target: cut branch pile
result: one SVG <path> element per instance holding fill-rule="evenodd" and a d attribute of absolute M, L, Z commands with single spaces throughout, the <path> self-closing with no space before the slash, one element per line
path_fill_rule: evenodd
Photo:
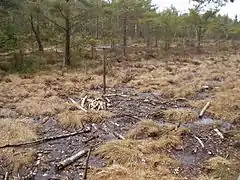
<path fill-rule="evenodd" d="M 69 98 L 69 99 L 74 106 L 78 109 L 83 111 L 86 112 L 89 110 L 98 110 L 96 111 L 102 110 L 106 110 L 107 105 L 108 106 L 111 106 L 111 102 L 107 97 L 97 98 L 95 99 L 89 98 L 86 96 L 83 98 L 82 99 L 80 103 L 79 103 L 74 100 L 71 98 Z"/>

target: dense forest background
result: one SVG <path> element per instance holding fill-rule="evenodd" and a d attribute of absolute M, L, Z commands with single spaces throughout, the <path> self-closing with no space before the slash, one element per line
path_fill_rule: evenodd
<path fill-rule="evenodd" d="M 25 68 L 33 65 L 35 70 L 39 65 L 39 61 L 35 62 L 36 57 L 30 59 L 25 57 L 26 53 L 39 51 L 40 52 L 54 50 L 57 54 L 56 59 L 62 61 L 64 65 L 75 65 L 84 60 L 93 59 L 96 57 L 96 47 L 103 45 L 111 46 L 111 50 L 119 53 L 114 54 L 126 56 L 128 47 L 135 43 L 145 43 L 148 48 L 156 47 L 166 51 L 170 49 L 172 45 L 184 48 L 194 46 L 200 53 L 202 44 L 208 41 L 218 45 L 222 42 L 230 42 L 231 46 L 234 46 L 235 42 L 240 36 L 240 24 L 237 15 L 234 20 L 225 15 L 218 14 L 220 8 L 226 3 L 231 2 L 219 1 L 196 1 L 192 9 L 189 9 L 189 13 L 182 14 L 173 6 L 158 13 L 157 7 L 151 4 L 151 0 L 115 0 L 111 1 L 97 0 L 24 0 L 20 1 L 16 0 L 0 0 L 1 5 L 0 14 L 1 18 L 0 43 L 0 49 L 5 58 L 4 63 L 1 62 L 0 68 L 5 71 L 30 71 Z M 213 3 L 215 8 L 211 9 L 205 8 L 208 3 Z M 8 56 L 10 51 L 14 58 Z M 10 59 L 6 64 L 6 58 Z"/>

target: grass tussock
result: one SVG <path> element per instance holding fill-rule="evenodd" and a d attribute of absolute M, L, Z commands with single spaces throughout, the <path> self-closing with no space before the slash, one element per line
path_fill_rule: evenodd
<path fill-rule="evenodd" d="M 33 97 L 27 98 L 23 100 L 20 102 L 16 103 L 16 111 L 20 114 L 27 116 L 39 116 L 37 115 L 51 116 L 61 112 L 65 110 L 68 106 L 66 102 L 65 102 L 60 98 L 56 96 L 52 96 L 47 98 L 41 97 Z"/>
<path fill-rule="evenodd" d="M 102 158 L 106 159 L 108 162 L 108 164 L 111 164 L 116 163 L 124 165 L 128 164 L 132 166 L 135 164 L 135 165 L 141 161 L 141 157 L 144 155 L 137 149 L 136 150 L 136 145 L 139 143 L 136 141 L 131 140 L 127 139 L 129 140 L 114 140 L 100 146 L 95 153 Z"/>
<path fill-rule="evenodd" d="M 169 149 L 181 143 L 181 136 L 182 130 L 174 131 L 174 126 L 160 126 L 155 122 L 151 120 L 141 120 L 133 129 L 128 132 L 125 140 L 113 140 L 102 145 L 95 151 L 95 155 L 96 155 L 107 160 L 109 167 L 100 169 L 93 172 L 92 173 L 91 179 L 110 179 L 114 177 L 118 179 L 128 179 L 132 180 L 143 179 L 177 179 L 177 177 L 170 172 L 170 168 L 178 166 L 178 162 L 170 157 L 164 150 Z"/>
<path fill-rule="evenodd" d="M 209 176 L 214 179 L 228 180 L 229 179 L 237 179 L 238 175 L 239 165 L 237 166 L 235 163 L 231 162 L 231 161 L 219 156 L 218 156 L 211 158 L 205 162 L 205 167 L 208 171 L 209 172 Z"/>
<path fill-rule="evenodd" d="M 128 138 L 125 140 L 114 140 L 106 143 L 99 147 L 99 148 L 96 152 L 96 154 L 103 158 L 107 159 L 110 164 L 116 162 L 120 164 L 124 164 L 131 163 L 129 164 L 137 163 L 141 160 L 143 155 L 156 153 L 166 149 L 169 149 L 181 143 L 181 135 L 184 131 L 180 129 L 176 131 L 174 130 L 174 126 L 167 125 L 161 126 L 161 127 L 154 122 L 150 120 L 143 120 L 137 124 L 136 127 L 129 131 L 126 136 Z"/>
<path fill-rule="evenodd" d="M 164 119 L 170 122 L 181 122 L 185 123 L 186 122 L 190 122 L 194 121 L 198 119 L 198 114 L 194 111 L 190 109 L 172 109 L 174 108 L 166 110 L 163 113 Z"/>
<path fill-rule="evenodd" d="M 129 131 L 127 137 L 131 139 L 143 139 L 151 137 L 152 138 L 159 136 L 162 129 L 161 128 L 157 123 L 151 120 L 143 120 L 137 123 L 135 128 Z"/>
<path fill-rule="evenodd" d="M 232 122 L 239 123 L 240 113 L 240 90 L 236 87 L 232 88 L 234 89 L 223 90 L 221 89 L 214 95 L 216 96 L 211 99 L 208 99 L 196 101 L 191 101 L 190 104 L 193 107 L 195 107 L 199 109 L 199 112 L 209 100 L 211 103 L 210 107 L 208 108 L 206 112 L 213 116 L 214 118 Z"/>
<path fill-rule="evenodd" d="M 108 118 L 112 116 L 112 113 L 105 111 L 97 111 L 93 110 L 91 111 L 86 112 L 80 111 L 65 111 L 59 114 L 59 122 L 63 127 L 68 128 L 82 128 L 85 124 L 92 123 L 100 123 L 104 122 L 106 118 Z"/>
<path fill-rule="evenodd" d="M 36 139 L 37 135 L 38 127 L 32 123 L 26 120 L 12 119 L 0 119 L 0 146 L 2 146 L 8 144 L 12 144 L 20 142 L 30 141 Z M 7 160 L 7 165 L 8 167 L 14 169 L 12 170 L 17 170 L 24 167 L 33 161 L 34 159 L 35 150 L 34 150 L 30 148 L 20 149 L 6 148 L 0 150 L 0 157 Z"/>
<path fill-rule="evenodd" d="M 90 175 L 89 179 L 92 180 L 103 180 L 101 179 L 108 180 L 156 180 L 160 180 L 158 179 L 165 180 L 179 180 L 181 179 L 177 177 L 172 174 L 169 169 L 164 166 L 152 168 L 145 166 L 140 167 L 136 168 L 131 168 L 116 164 L 109 167 L 94 170 Z"/>

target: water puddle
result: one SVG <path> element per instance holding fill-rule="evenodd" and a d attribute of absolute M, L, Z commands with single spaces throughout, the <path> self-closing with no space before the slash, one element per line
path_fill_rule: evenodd
<path fill-rule="evenodd" d="M 182 164 L 187 165 L 191 165 L 196 164 L 196 158 L 192 155 L 184 155 L 180 157 L 180 162 L 181 160 Z"/>
<path fill-rule="evenodd" d="M 211 125 L 217 122 L 210 118 L 203 118 L 195 122 L 194 123 L 194 124 L 199 125 Z"/>
<path fill-rule="evenodd" d="M 213 125 L 217 125 L 220 129 L 224 130 L 228 130 L 234 128 L 234 125 L 225 121 L 219 120 L 215 120 L 211 118 L 203 118 L 199 120 L 192 123 L 187 123 L 185 126 L 189 128 L 196 126 Z"/>
<path fill-rule="evenodd" d="M 197 162 L 196 157 L 194 155 L 190 154 L 187 153 L 186 155 L 186 153 L 182 154 L 182 153 L 175 156 L 177 156 L 176 159 L 177 159 L 182 163 L 180 164 L 187 165 L 195 165 Z"/>

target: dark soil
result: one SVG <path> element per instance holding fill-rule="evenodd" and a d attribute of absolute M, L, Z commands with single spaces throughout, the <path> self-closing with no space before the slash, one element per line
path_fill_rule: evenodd
<path fill-rule="evenodd" d="M 148 118 L 152 118 L 160 124 L 164 124 L 164 120 L 161 116 L 160 110 L 170 108 L 186 107 L 183 101 L 167 101 L 161 98 L 160 95 L 152 93 L 139 93 L 132 88 L 123 85 L 113 88 L 115 89 L 108 89 L 108 93 L 122 94 L 127 95 L 127 97 L 119 96 L 110 96 L 111 106 L 107 107 L 109 111 L 114 113 L 115 115 L 100 125 L 93 124 L 89 124 L 88 127 L 91 128 L 91 132 L 63 139 L 60 139 L 32 146 L 37 149 L 38 157 L 35 158 L 40 160 L 40 165 L 31 165 L 31 168 L 26 168 L 26 170 L 19 172 L 19 176 L 23 179 L 47 180 L 50 179 L 81 179 L 84 171 L 85 157 L 75 162 L 61 171 L 57 171 L 56 168 L 57 163 L 84 149 L 88 149 L 92 146 L 98 146 L 98 145 L 113 139 L 117 139 L 112 132 L 116 132 L 124 136 L 129 129 L 142 119 Z M 202 164 L 206 160 L 217 155 L 224 157 L 231 157 L 238 158 L 239 146 L 237 148 L 235 144 L 227 135 L 225 139 L 221 139 L 213 129 L 216 121 L 208 117 L 204 117 L 205 119 L 199 119 L 199 121 L 182 125 L 184 127 L 188 128 L 189 130 L 183 137 L 183 145 L 169 150 L 170 154 L 181 162 L 181 165 L 178 170 L 172 170 L 174 171 L 186 179 L 191 179 L 191 177 L 196 177 L 204 170 Z M 74 132 L 74 129 L 64 129 L 58 125 L 58 121 L 56 117 L 34 117 L 34 121 L 42 126 L 44 131 L 42 135 L 43 137 L 47 137 Z M 219 121 L 218 124 L 218 129 L 223 132 L 224 135 L 228 132 L 237 128 L 234 125 Z M 106 165 L 104 161 L 96 157 L 92 156 L 90 158 L 89 167 L 103 167 Z M 0 179 L 3 179 L 6 171 L 1 163 L 0 172 Z M 205 146 L 203 149 L 194 136 L 196 136 L 201 139 Z M 36 175 L 32 175 L 31 171 L 34 171 Z M 13 174 L 13 176 L 17 176 L 17 174 Z"/>

